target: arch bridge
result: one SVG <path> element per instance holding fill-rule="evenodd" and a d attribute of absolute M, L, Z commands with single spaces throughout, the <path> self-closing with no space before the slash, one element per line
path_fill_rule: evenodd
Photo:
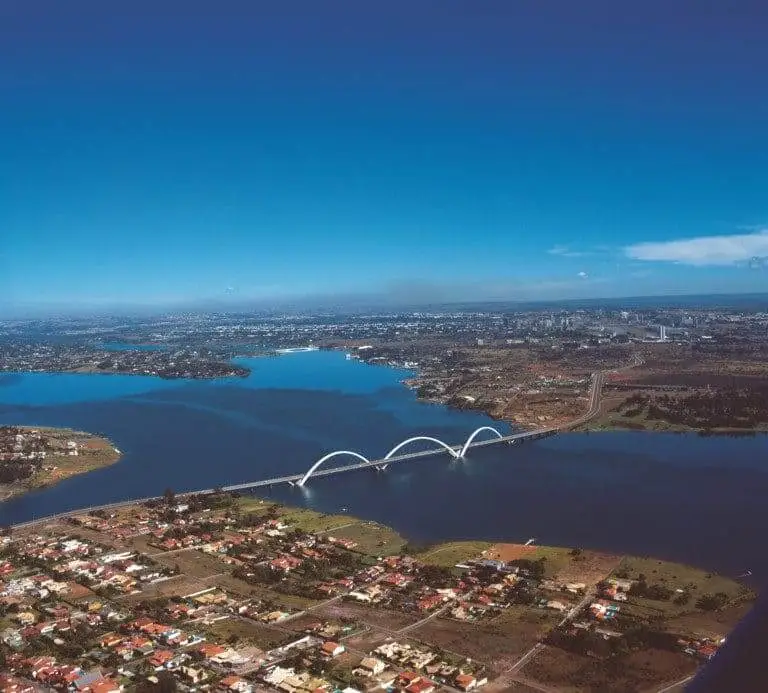
<path fill-rule="evenodd" d="M 298 486 L 304 486 L 306 482 L 319 467 L 327 461 L 338 456 L 351 456 L 358 459 L 364 463 L 370 463 L 371 461 L 357 452 L 344 450 L 338 450 L 330 453 L 317 460 L 297 483 Z"/>
<path fill-rule="evenodd" d="M 495 428 L 488 426 L 482 426 L 472 432 L 461 446 L 452 446 L 437 438 L 426 436 L 417 436 L 406 439 L 395 446 L 382 458 L 377 460 L 371 460 L 357 452 L 346 450 L 334 451 L 324 456 L 315 462 L 299 480 L 294 483 L 302 488 L 324 463 L 337 456 L 351 456 L 360 461 L 347 467 L 324 471 L 319 473 L 326 474 L 342 471 L 370 467 L 380 470 L 384 470 L 392 462 L 418 458 L 447 452 L 454 459 L 462 459 L 466 454 L 469 448 L 473 446 L 493 444 L 505 441 L 513 443 L 515 438 L 526 434 L 517 434 L 510 436 L 504 436 Z M 397 455 L 399 451 L 411 444 L 420 441 L 435 443 L 438 448 Z M 486 431 L 493 433 L 495 438 L 487 441 L 475 442 L 476 437 Z"/>

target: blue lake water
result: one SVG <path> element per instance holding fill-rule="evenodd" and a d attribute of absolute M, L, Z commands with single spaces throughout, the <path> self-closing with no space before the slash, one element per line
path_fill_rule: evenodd
<path fill-rule="evenodd" d="M 494 446 L 471 451 L 467 460 L 457 463 L 442 455 L 390 467 L 384 474 L 367 471 L 311 480 L 305 489 L 282 486 L 263 492 L 280 501 L 336 512 L 345 507 L 352 514 L 390 524 L 415 541 L 426 542 L 460 538 L 524 540 L 534 536 L 542 543 L 572 545 L 650 555 L 685 561 L 734 575 L 750 568 L 758 580 L 768 575 L 768 555 L 760 550 L 768 524 L 768 437 L 722 438 L 687 435 L 616 432 L 561 435 L 518 447 Z M 208 381 L 164 380 L 142 376 L 19 374 L 0 374 L 0 423 L 64 426 L 105 434 L 125 453 L 117 464 L 0 505 L 0 523 L 8 523 L 100 503 L 161 494 L 168 487 L 180 492 L 305 471 L 321 454 L 345 448 L 378 458 L 406 437 L 425 434 L 456 444 L 482 424 L 510 430 L 485 416 L 420 402 L 400 382 L 409 373 L 345 360 L 339 353 L 312 352 L 240 361 L 253 369 L 250 377 Z"/>

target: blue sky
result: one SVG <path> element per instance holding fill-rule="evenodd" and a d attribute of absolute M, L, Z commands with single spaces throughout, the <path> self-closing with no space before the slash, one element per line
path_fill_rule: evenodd
<path fill-rule="evenodd" d="M 768 291 L 768 93 L 764 81 L 768 58 L 768 7 L 759 2 L 712 3 L 693 0 L 635 3 L 510 0 L 309 1 L 147 2 L 5 0 L 0 7 L 0 311 L 71 307 L 190 304 L 209 299 L 240 302 L 307 296 L 381 295 L 397 300 L 543 299 L 676 293 Z"/>

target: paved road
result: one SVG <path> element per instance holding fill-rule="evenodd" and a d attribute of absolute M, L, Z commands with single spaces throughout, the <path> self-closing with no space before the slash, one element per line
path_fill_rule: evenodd
<path fill-rule="evenodd" d="M 560 628 L 574 619 L 587 605 L 595 597 L 595 592 L 592 588 L 576 605 L 572 607 L 559 623 L 557 627 Z M 538 643 L 529 650 L 509 669 L 501 676 L 508 675 L 513 675 L 520 670 L 541 651 L 547 646 L 542 643 Z"/>

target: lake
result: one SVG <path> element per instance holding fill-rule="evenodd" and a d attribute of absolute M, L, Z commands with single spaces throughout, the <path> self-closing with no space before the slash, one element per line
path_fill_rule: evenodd
<path fill-rule="evenodd" d="M 490 538 L 596 548 L 680 560 L 735 576 L 750 568 L 757 579 L 768 574 L 768 555 L 761 549 L 768 520 L 768 436 L 734 438 L 630 432 L 559 435 L 517 447 L 501 445 L 472 450 L 464 462 L 440 455 L 392 466 L 384 473 L 364 471 L 310 480 L 304 489 L 282 486 L 263 492 L 276 500 L 335 513 L 346 507 L 349 513 L 393 526 L 414 541 L 423 543 L 459 538 Z M 179 492 L 305 471 L 319 456 L 337 449 L 350 449 L 370 457 L 380 457 L 403 438 L 426 434 L 456 445 L 478 426 L 493 425 L 504 433 L 511 429 L 480 414 L 420 402 L 400 383 L 410 372 L 347 360 L 337 352 L 312 352 L 238 361 L 252 369 L 250 377 L 207 381 L 167 380 L 138 376 L 62 374 L 0 374 L 0 423 L 70 427 L 107 435 L 124 454 L 118 464 L 0 504 L 0 523 L 7 524 L 90 505 L 162 494 L 167 487 Z"/>

